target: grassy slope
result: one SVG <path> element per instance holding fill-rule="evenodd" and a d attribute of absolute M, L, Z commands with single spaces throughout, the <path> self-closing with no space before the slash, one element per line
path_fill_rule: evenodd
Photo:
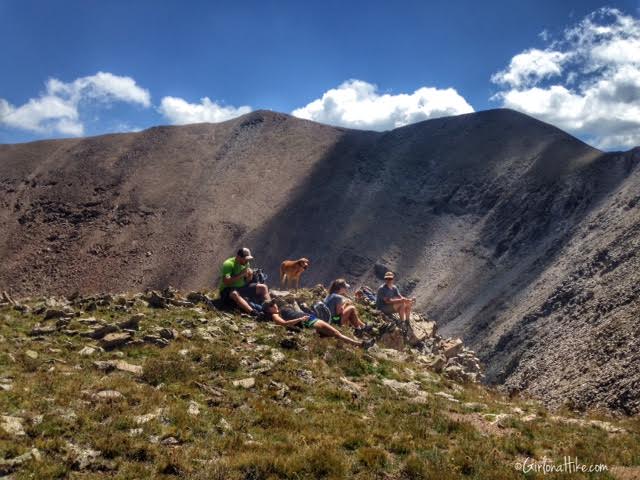
<path fill-rule="evenodd" d="M 561 421 L 533 401 L 509 400 L 479 385 L 460 386 L 424 369 L 410 357 L 403 361 L 388 359 L 322 339 L 308 331 L 293 334 L 280 327 L 198 309 L 178 308 L 151 310 L 138 301 L 130 313 L 101 307 L 90 315 L 110 322 L 129 318 L 134 311 L 146 313 L 137 337 L 157 326 L 193 331 L 193 339 L 182 336 L 164 348 L 144 344 L 86 356 L 78 355 L 81 347 L 96 343 L 83 337 L 58 334 L 39 340 L 28 336 L 31 327 L 43 317 L 4 308 L 0 311 L 0 380 L 13 386 L 9 391 L 0 391 L 0 414 L 24 418 L 25 435 L 13 436 L 0 429 L 0 459 L 12 458 L 36 447 L 42 455 L 41 461 L 31 461 L 15 471 L 15 478 L 218 478 L 222 479 L 303 478 L 383 478 L 387 479 L 456 478 L 495 479 L 528 478 L 514 469 L 514 464 L 526 457 L 547 458 L 560 463 L 565 455 L 578 457 L 580 463 L 632 467 L 640 464 L 640 422 L 636 419 L 606 419 L 626 431 L 614 434 L 593 425 Z M 142 376 L 120 371 L 106 373 L 95 368 L 93 361 L 119 358 L 144 367 Z M 87 467 L 79 471 L 78 456 L 69 445 L 101 452 Z M 424 392 L 422 402 L 416 401 L 417 395 L 384 384 L 388 379 L 413 383 Z M 575 474 L 570 478 L 634 478 L 638 467 L 590 476 Z M 125 398 L 100 402 L 91 395 L 105 389 L 118 390 Z M 232 381 L 254 376 L 254 388 L 234 387 Z M 298 349 L 282 349 L 279 342 L 295 335 Z M 161 407 L 160 415 L 140 425 L 135 417 L 156 412 Z M 197 328 L 209 328 L 213 339 L 199 338 Z M 192 401 L 199 405 L 198 415 L 188 413 Z M 491 422 L 493 414 L 510 414 L 498 422 Z M 173 436 L 176 445 L 165 445 L 162 441 Z M 441 396 L 437 392 L 449 393 L 458 403 Z M 566 478 L 566 474 L 548 475 L 543 478 Z M 27 355 L 27 349 L 37 352 L 36 360 Z M 357 385 L 348 387 L 343 376 Z"/>

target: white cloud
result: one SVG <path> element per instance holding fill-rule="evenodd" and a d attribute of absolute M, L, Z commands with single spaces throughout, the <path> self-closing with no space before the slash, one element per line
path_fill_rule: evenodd
<path fill-rule="evenodd" d="M 560 39 L 550 42 L 547 50 L 528 50 L 513 57 L 508 67 L 492 76 L 492 81 L 503 88 L 492 98 L 501 102 L 503 106 L 521 111 L 553 124 L 587 140 L 601 148 L 629 148 L 640 144 L 640 19 L 627 15 L 615 9 L 603 8 L 592 13 L 577 24 L 565 30 Z"/>
<path fill-rule="evenodd" d="M 490 79 L 495 83 L 503 84 L 515 87 L 519 87 L 527 85 L 534 84 L 543 79 L 560 75 L 562 72 L 562 65 L 571 55 L 558 51 L 548 50 L 530 49 L 513 57 L 508 68 L 493 75 Z"/>
<path fill-rule="evenodd" d="M 47 81 L 45 92 L 19 106 L 14 106 L 4 99 L 0 99 L 0 124 L 13 128 L 25 130 L 43 134 L 58 134 L 74 136 L 81 136 L 84 132 L 84 125 L 80 119 L 80 108 L 92 101 L 107 104 L 114 102 L 124 102 L 149 107 L 151 103 L 149 91 L 138 86 L 132 78 L 114 75 L 107 72 L 98 72 L 97 74 L 80 78 L 68 83 L 52 78 Z"/>
<path fill-rule="evenodd" d="M 160 113 L 168 119 L 173 124 L 180 125 L 185 124 L 207 122 L 216 123 L 234 118 L 252 111 L 251 107 L 247 106 L 242 106 L 237 108 L 230 106 L 224 106 L 212 101 L 207 97 L 202 98 L 200 103 L 190 103 L 181 98 L 175 97 L 167 96 L 162 98 L 159 109 Z"/>
<path fill-rule="evenodd" d="M 329 124 L 351 128 L 379 130 L 387 130 L 427 119 L 473 112 L 471 105 L 452 88 L 442 89 L 423 87 L 410 94 L 379 94 L 376 86 L 361 80 L 350 80 L 342 83 L 339 87 L 328 90 L 319 98 L 292 112 L 293 116 Z"/>

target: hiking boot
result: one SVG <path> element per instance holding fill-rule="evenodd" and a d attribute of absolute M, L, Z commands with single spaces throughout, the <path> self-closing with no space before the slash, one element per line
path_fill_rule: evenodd
<path fill-rule="evenodd" d="M 371 339 L 363 341 L 362 346 L 362 347 L 364 350 L 368 350 L 369 349 L 375 345 L 375 339 Z"/>
<path fill-rule="evenodd" d="M 364 328 L 362 327 L 358 328 L 355 328 L 354 331 L 354 335 L 356 338 L 360 338 L 363 336 L 364 332 Z"/>
<path fill-rule="evenodd" d="M 361 327 L 363 332 L 368 334 L 372 334 L 374 331 L 374 326 L 371 324 L 366 324 L 362 327 Z"/>

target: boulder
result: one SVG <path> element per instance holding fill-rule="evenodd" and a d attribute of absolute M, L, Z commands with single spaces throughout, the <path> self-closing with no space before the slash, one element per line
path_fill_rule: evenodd
<path fill-rule="evenodd" d="M 178 334 L 177 330 L 169 328 L 163 328 L 158 331 L 158 334 L 164 339 L 169 340 L 173 340 L 177 338 L 179 334 Z"/>
<path fill-rule="evenodd" d="M 442 355 L 435 355 L 430 365 L 430 368 L 434 371 L 438 373 L 440 373 L 444 367 L 446 363 L 446 358 Z"/>
<path fill-rule="evenodd" d="M 96 351 L 96 348 L 88 346 L 84 346 L 78 353 L 79 355 L 84 356 L 89 356 L 93 355 Z"/>
<path fill-rule="evenodd" d="M 108 361 L 97 361 L 93 362 L 94 366 L 100 370 L 107 372 L 118 370 L 130 373 L 137 375 L 142 375 L 144 367 L 128 363 L 123 360 L 110 360 Z"/>
<path fill-rule="evenodd" d="M 92 395 L 92 399 L 99 401 L 116 401 L 123 400 L 124 396 L 119 392 L 115 390 L 102 390 Z"/>
<path fill-rule="evenodd" d="M 74 469 L 79 470 L 84 470 L 94 464 L 101 454 L 102 452 L 88 448 L 82 448 L 69 442 L 67 444 L 67 448 L 69 456 L 69 462 Z"/>
<path fill-rule="evenodd" d="M 452 358 L 456 356 L 463 351 L 463 341 L 459 338 L 454 339 L 444 342 L 442 348 L 442 352 L 447 359 Z"/>
<path fill-rule="evenodd" d="M 27 350 L 24 352 L 25 356 L 26 356 L 33 360 L 39 359 L 38 358 L 39 356 L 37 352 L 33 350 Z"/>
<path fill-rule="evenodd" d="M 194 401 L 190 401 L 188 406 L 187 413 L 192 416 L 198 416 L 200 413 L 200 405 L 196 402 Z"/>
<path fill-rule="evenodd" d="M 44 320 L 55 319 L 67 316 L 68 315 L 66 311 L 62 309 L 48 308 L 50 309 L 45 310 L 44 315 Z"/>
<path fill-rule="evenodd" d="M 477 381 L 477 374 L 465 371 L 464 368 L 458 365 L 449 365 L 444 368 L 443 373 L 444 375 L 453 380 L 462 383 L 473 383 Z"/>
<path fill-rule="evenodd" d="M 387 348 L 398 350 L 403 350 L 406 344 L 404 335 L 400 329 L 394 326 L 394 328 L 390 328 L 385 331 L 381 336 L 378 341 L 378 343 Z"/>
<path fill-rule="evenodd" d="M 436 331 L 436 322 L 424 320 L 416 316 L 412 315 L 410 319 L 407 321 L 406 328 L 406 340 L 411 346 L 415 346 L 430 338 L 434 338 Z"/>
<path fill-rule="evenodd" d="M 127 320 L 119 323 L 117 325 L 120 329 L 127 330 L 139 330 L 139 324 L 142 319 L 146 316 L 142 313 L 137 313 Z"/>
<path fill-rule="evenodd" d="M 240 387 L 245 389 L 249 389 L 254 387 L 255 385 L 255 378 L 253 377 L 233 381 L 233 386 L 236 387 Z"/>
<path fill-rule="evenodd" d="M 154 308 L 167 308 L 168 306 L 167 299 L 157 292 L 156 291 L 152 291 L 147 300 L 149 307 Z"/>
<path fill-rule="evenodd" d="M 31 450 L 21 455 L 8 459 L 0 459 L 0 475 L 4 475 L 10 473 L 24 464 L 32 460 L 39 461 L 41 460 L 41 454 L 39 450 L 33 447 Z"/>
<path fill-rule="evenodd" d="M 153 344 L 161 347 L 165 347 L 169 345 L 170 341 L 157 335 L 146 335 L 142 338 L 144 342 Z"/>
<path fill-rule="evenodd" d="M 19 417 L 7 416 L 0 416 L 0 426 L 4 431 L 10 435 L 17 436 L 22 436 L 26 435 L 23 426 L 23 419 Z"/>
<path fill-rule="evenodd" d="M 90 338 L 98 340 L 101 339 L 107 335 L 118 331 L 118 326 L 111 324 L 98 327 L 89 333 L 87 334 Z"/>
<path fill-rule="evenodd" d="M 194 304 L 201 303 L 208 303 L 210 300 L 205 294 L 198 292 L 193 291 L 188 293 L 186 298 L 190 302 Z"/>
<path fill-rule="evenodd" d="M 102 347 L 107 350 L 122 346 L 126 344 L 133 339 L 133 335 L 128 332 L 124 332 L 120 333 L 112 333 L 108 334 L 102 338 L 101 343 Z"/>
<path fill-rule="evenodd" d="M 29 334 L 30 336 L 34 336 L 49 335 L 54 333 L 57 331 L 57 327 L 55 325 L 43 326 L 39 325 L 41 324 L 36 324 L 32 329 Z"/>

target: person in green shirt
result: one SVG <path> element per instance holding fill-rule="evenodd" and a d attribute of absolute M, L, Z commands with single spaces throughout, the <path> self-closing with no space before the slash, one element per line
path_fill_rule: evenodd
<path fill-rule="evenodd" d="M 253 272 L 250 267 L 250 261 L 254 258 L 248 248 L 244 247 L 237 251 L 236 255 L 225 260 L 222 265 L 221 270 L 221 279 L 219 287 L 220 297 L 224 304 L 238 307 L 244 312 L 254 316 L 258 314 L 248 302 L 259 303 L 270 300 L 270 297 L 267 285 L 253 282 Z"/>

